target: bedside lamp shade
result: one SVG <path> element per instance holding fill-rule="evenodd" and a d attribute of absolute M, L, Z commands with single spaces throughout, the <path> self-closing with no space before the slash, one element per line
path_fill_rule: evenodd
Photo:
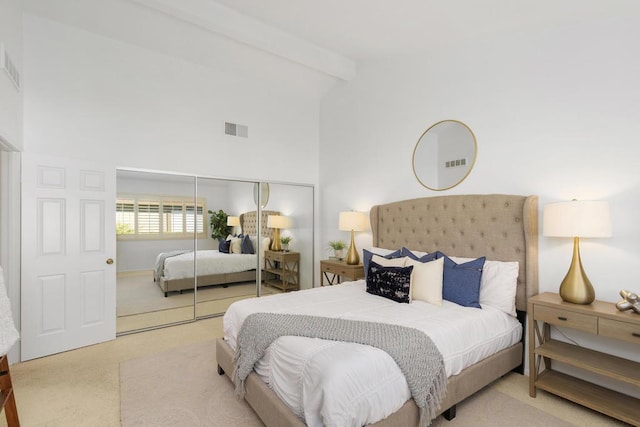
<path fill-rule="evenodd" d="M 348 211 L 346 212 L 340 212 L 339 217 L 339 230 L 344 231 L 351 231 L 351 236 L 350 245 L 346 260 L 346 264 L 355 265 L 359 264 L 359 255 L 356 248 L 354 238 L 354 231 L 365 231 L 367 228 L 366 215 L 360 212 Z"/>
<path fill-rule="evenodd" d="M 573 257 L 569 270 L 560 286 L 560 295 L 564 301 L 580 304 L 590 304 L 595 298 L 595 292 L 591 283 L 583 269 L 580 257 L 579 242 L 580 237 L 589 238 L 608 237 L 612 236 L 612 230 L 609 206 L 607 202 L 601 201 L 575 201 L 554 203 L 545 206 L 543 214 L 543 235 L 550 237 L 570 237 L 574 238 Z"/>
<path fill-rule="evenodd" d="M 279 230 L 290 226 L 290 222 L 288 217 L 280 215 L 268 215 L 267 220 L 267 227 L 274 229 L 274 231 L 271 246 L 271 250 L 276 251 L 281 251 L 282 249 L 280 238 L 280 234 Z"/>
<path fill-rule="evenodd" d="M 240 222 L 239 217 L 233 216 L 228 216 L 227 219 L 227 226 L 233 226 L 231 227 L 239 226 L 240 224 Z"/>
<path fill-rule="evenodd" d="M 231 234 L 234 235 L 235 235 L 235 228 L 236 226 L 240 226 L 240 221 L 239 217 L 235 216 L 228 216 L 227 219 L 227 225 L 228 227 L 232 227 Z"/>

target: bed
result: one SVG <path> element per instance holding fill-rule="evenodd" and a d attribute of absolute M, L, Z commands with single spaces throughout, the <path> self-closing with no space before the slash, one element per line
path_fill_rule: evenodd
<path fill-rule="evenodd" d="M 441 251 L 454 256 L 473 258 L 483 256 L 496 261 L 518 262 L 516 304 L 518 321 L 523 324 L 528 297 L 536 294 L 538 289 L 537 250 L 537 196 L 490 195 L 457 195 L 408 200 L 372 207 L 370 214 L 374 247 L 396 249 L 404 247 L 427 252 Z M 501 376 L 514 369 L 522 372 L 524 339 L 523 325 L 518 327 L 520 340 L 468 366 L 462 367 L 447 378 L 446 392 L 439 411 L 449 419 L 455 416 L 455 405 Z M 245 398 L 267 426 L 304 426 L 304 422 L 292 411 L 260 377 L 258 373 L 254 372 L 247 377 Z M 385 418 L 370 424 L 377 426 L 418 425 L 419 417 L 418 407 L 410 398 L 397 410 Z M 216 354 L 220 372 L 230 375 L 234 370 L 232 336 L 216 341 Z M 364 284 L 355 282 L 338 287 L 335 291 L 348 292 Z M 302 292 L 324 292 L 323 288 Z M 264 366 L 256 364 L 258 372 Z"/>
<path fill-rule="evenodd" d="M 259 264 L 256 254 L 231 254 L 221 253 L 217 250 L 198 250 L 196 256 L 197 282 L 194 278 L 194 251 L 175 251 L 160 253 L 156 260 L 156 267 L 154 271 L 154 280 L 166 297 L 172 292 L 193 289 L 196 285 L 199 287 L 252 281 L 256 281 L 256 265 L 262 265 L 262 260 Z M 257 212 L 253 211 L 240 214 L 241 233 L 256 237 L 258 227 Z M 266 227 L 268 215 L 278 215 L 278 211 L 261 211 L 261 235 L 264 241 L 273 237 L 273 230 Z M 262 252 L 266 249 L 266 244 L 262 243 Z"/>

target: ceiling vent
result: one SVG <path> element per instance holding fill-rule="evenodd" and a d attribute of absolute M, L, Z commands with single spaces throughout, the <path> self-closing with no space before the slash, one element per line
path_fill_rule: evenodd
<path fill-rule="evenodd" d="M 16 89 L 20 90 L 20 74 L 17 68 L 14 64 L 6 50 L 3 44 L 0 43 L 0 66 L 7 74 L 9 78 L 13 83 L 16 87 Z"/>
<path fill-rule="evenodd" d="M 225 131 L 224 129 L 225 135 L 241 137 L 248 138 L 248 126 L 229 122 L 225 122 L 224 125 Z"/>

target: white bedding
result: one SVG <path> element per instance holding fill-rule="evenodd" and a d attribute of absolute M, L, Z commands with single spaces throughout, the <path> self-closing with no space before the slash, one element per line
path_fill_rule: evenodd
<path fill-rule="evenodd" d="M 239 272 L 256 269 L 257 265 L 256 254 L 233 254 L 221 253 L 217 250 L 198 250 L 196 259 L 198 276 Z M 194 260 L 193 251 L 165 259 L 164 272 L 163 276 L 165 280 L 174 280 L 194 277 Z"/>
<path fill-rule="evenodd" d="M 269 347 L 263 359 L 256 364 L 256 372 L 295 413 L 306 421 L 308 426 L 360 426 L 378 421 L 398 410 L 410 396 L 406 381 L 393 359 L 381 350 L 368 346 L 301 337 L 281 337 Z M 428 334 L 443 355 L 447 376 L 456 375 L 465 368 L 519 341 L 522 333 L 521 325 L 516 319 L 495 308 L 487 307 L 483 309 L 469 308 L 445 301 L 441 307 L 420 301 L 402 304 L 366 293 L 363 280 L 339 285 L 240 301 L 231 305 L 224 316 L 224 334 L 229 345 L 235 350 L 237 335 L 245 318 L 253 312 L 270 312 L 313 315 L 379 322 L 386 322 L 416 328 Z"/>

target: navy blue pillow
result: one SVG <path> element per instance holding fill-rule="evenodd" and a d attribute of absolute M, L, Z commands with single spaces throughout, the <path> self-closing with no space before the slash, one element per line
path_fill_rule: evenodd
<path fill-rule="evenodd" d="M 437 259 L 438 252 L 431 253 L 424 255 L 421 257 L 416 256 L 411 250 L 405 247 L 401 247 L 401 257 L 405 257 L 405 256 L 417 261 L 424 263 Z"/>
<path fill-rule="evenodd" d="M 384 267 L 372 261 L 369 264 L 366 282 L 366 291 L 371 294 L 387 298 L 400 303 L 410 303 L 410 292 L 411 274 L 414 266 L 402 267 Z"/>
<path fill-rule="evenodd" d="M 365 281 L 368 276 L 369 264 L 373 256 L 374 255 L 378 255 L 384 258 L 388 259 L 392 259 L 401 257 L 401 250 L 397 250 L 387 255 L 380 255 L 367 250 L 363 248 L 363 260 L 365 276 Z"/>
<path fill-rule="evenodd" d="M 251 241 L 249 235 L 244 235 L 242 238 L 241 246 L 241 250 L 242 254 L 255 254 L 255 250 Z"/>
<path fill-rule="evenodd" d="M 229 253 L 230 251 L 230 247 L 231 241 L 229 240 L 220 240 L 219 245 L 219 252 L 222 253 Z"/>
<path fill-rule="evenodd" d="M 486 258 L 485 256 L 465 263 L 458 264 L 452 260 L 441 251 L 436 252 L 438 258 L 444 257 L 443 286 L 443 299 L 453 302 L 466 307 L 470 307 L 481 308 L 479 301 L 480 286 L 483 268 Z"/>

